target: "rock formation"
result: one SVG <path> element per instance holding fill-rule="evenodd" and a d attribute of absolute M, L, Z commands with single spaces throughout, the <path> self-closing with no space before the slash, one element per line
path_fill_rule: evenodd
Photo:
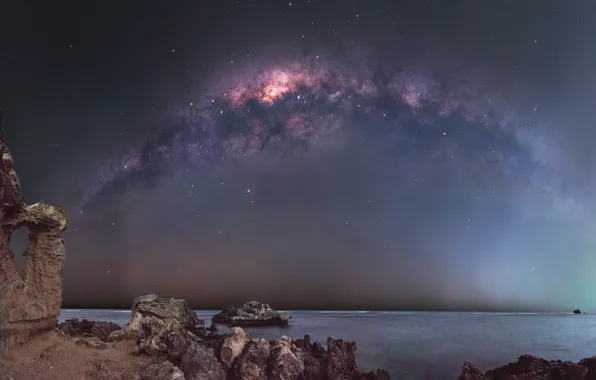
<path fill-rule="evenodd" d="M 204 325 L 188 307 L 185 301 L 165 298 L 154 295 L 135 298 L 133 305 L 133 315 L 130 323 L 122 329 L 111 333 L 107 340 L 134 338 L 137 343 L 136 355 L 148 355 L 162 360 L 163 364 L 147 369 L 146 373 L 161 374 L 156 379 L 182 378 L 189 380 L 221 380 L 228 379 L 251 380 L 334 380 L 338 379 L 355 380 L 383 380 L 390 379 L 388 373 L 382 369 L 376 372 L 361 373 L 356 364 L 356 343 L 328 338 L 327 351 L 318 343 L 311 343 L 308 336 L 294 341 L 289 336 L 272 341 L 252 338 L 240 327 L 233 327 L 231 334 L 218 334 L 204 329 Z M 77 327 L 82 323 L 71 322 L 69 327 L 62 327 L 68 331 L 86 331 L 90 329 Z"/>
<path fill-rule="evenodd" d="M 463 364 L 461 376 L 457 380 L 509 380 L 513 379 L 522 380 L 532 380 L 536 379 L 547 380 L 589 380 L 596 379 L 596 357 L 583 359 L 577 363 L 555 360 L 547 360 L 531 355 L 521 355 L 517 361 L 489 371 L 484 374 L 471 364 L 467 362 Z"/>
<path fill-rule="evenodd" d="M 580 309 L 576 309 L 572 311 L 574 312 L 572 313 L 577 314 L 582 314 L 581 310 Z"/>
<path fill-rule="evenodd" d="M 42 203 L 28 205 L 24 202 L 18 177 L 13 167 L 13 159 L 4 139 L 0 137 L 0 204 L 0 347 L 5 349 L 18 339 L 56 326 L 62 301 L 62 272 L 64 261 L 64 244 L 61 236 L 68 223 L 68 219 L 63 208 Z M 24 226 L 29 229 L 29 245 L 24 253 L 26 260 L 22 274 L 16 268 L 9 245 L 12 234 L 19 228 Z"/>
<path fill-rule="evenodd" d="M 71 319 L 57 325 L 57 329 L 64 334 L 73 337 L 82 337 L 89 338 L 94 337 L 106 343 L 110 334 L 121 329 L 119 325 L 111 322 L 91 321 L 84 319 L 80 320 L 76 319 Z"/>
<path fill-rule="evenodd" d="M 199 330 L 203 330 L 205 327 L 204 321 L 200 320 L 194 311 L 190 309 L 185 299 L 165 298 L 154 294 L 150 294 L 134 298 L 131 311 L 132 319 L 122 330 L 116 331 L 110 335 L 109 340 L 134 339 L 143 339 L 149 336 L 158 334 L 165 326 L 168 321 L 172 319 L 176 320 L 186 329 L 190 331 Z"/>
<path fill-rule="evenodd" d="M 256 326 L 287 325 L 291 315 L 286 312 L 281 312 L 274 310 L 267 304 L 261 303 L 257 301 L 251 301 L 246 303 L 240 308 L 235 308 L 235 307 L 223 309 L 222 312 L 215 314 L 212 318 L 212 323 L 226 324 L 232 326 Z"/>

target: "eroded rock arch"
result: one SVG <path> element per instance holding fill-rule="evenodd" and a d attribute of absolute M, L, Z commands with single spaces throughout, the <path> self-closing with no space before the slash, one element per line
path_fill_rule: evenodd
<path fill-rule="evenodd" d="M 24 202 L 18 177 L 14 170 L 12 156 L 3 138 L 0 137 L 0 311 L 0 343 L 4 348 L 14 340 L 56 326 L 62 301 L 62 271 L 64 263 L 64 245 L 62 234 L 68 224 L 67 215 L 62 208 L 40 202 L 29 206 Z M 13 232 L 25 225 L 29 230 L 29 243 L 25 252 L 26 260 L 21 277 L 15 265 L 13 253 L 8 246 Z"/>

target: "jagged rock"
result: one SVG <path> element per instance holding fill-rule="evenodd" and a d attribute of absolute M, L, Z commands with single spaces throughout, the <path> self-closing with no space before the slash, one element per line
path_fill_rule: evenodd
<path fill-rule="evenodd" d="M 121 332 L 110 334 L 108 341 L 114 341 L 131 338 L 141 340 L 147 337 L 158 334 L 165 326 L 169 320 L 177 320 L 183 328 L 193 332 L 200 330 L 204 330 L 204 321 L 200 320 L 195 312 L 189 308 L 185 299 L 179 299 L 162 297 L 156 294 L 150 294 L 148 295 L 136 297 L 133 301 L 131 313 L 131 321 L 123 328 Z"/>
<path fill-rule="evenodd" d="M 143 339 L 139 343 L 139 348 L 140 352 L 155 356 L 167 356 L 168 360 L 176 364 L 180 363 L 182 355 L 188 347 L 199 342 L 199 338 L 184 328 L 177 319 L 170 319 L 167 323 L 157 334 L 151 335 Z"/>
<path fill-rule="evenodd" d="M 579 361 L 578 364 L 586 368 L 587 368 L 588 371 L 585 378 L 587 380 L 596 380 L 596 356 L 588 358 L 585 358 Z"/>
<path fill-rule="evenodd" d="M 228 334 L 218 334 L 213 333 L 202 336 L 203 345 L 208 348 L 212 349 L 216 358 L 221 362 L 221 349 L 226 339 Z"/>
<path fill-rule="evenodd" d="M 271 309 L 270 305 L 254 301 L 246 302 L 241 308 L 226 308 L 212 317 L 212 322 L 215 323 L 226 324 L 232 326 L 259 326 L 282 325 L 287 325 L 291 315 L 286 312 L 282 312 Z"/>
<path fill-rule="evenodd" d="M 295 341 L 296 347 L 302 351 L 305 369 L 304 372 L 304 377 L 308 379 L 326 379 L 327 367 L 326 352 L 322 345 L 318 342 L 311 343 L 310 336 L 306 334 L 303 339 L 299 339 Z"/>
<path fill-rule="evenodd" d="M 166 361 L 160 364 L 155 364 L 148 367 L 143 371 L 140 377 L 140 380 L 185 380 L 185 376 L 181 370 L 170 362 Z"/>
<path fill-rule="evenodd" d="M 344 378 L 349 379 L 358 378 L 359 372 L 356 362 L 356 344 L 353 342 L 347 342 L 340 339 L 334 339 L 329 337 L 327 341 L 327 376 L 331 379 L 337 379 Z"/>
<path fill-rule="evenodd" d="M 269 342 L 264 339 L 260 338 L 258 339 L 251 339 L 246 345 L 243 352 L 236 360 L 230 372 L 233 379 L 244 380 L 267 380 L 267 369 L 270 362 L 271 352 L 271 347 Z M 308 380 L 314 377 L 305 376 Z"/>
<path fill-rule="evenodd" d="M 211 331 L 212 332 L 217 332 L 218 330 L 218 328 L 216 324 L 212 323 L 207 330 Z"/>
<path fill-rule="evenodd" d="M 23 198 L 18 177 L 13 168 L 13 159 L 4 139 L 0 137 L 0 315 L 0 344 L 6 350 L 14 341 L 40 331 L 54 328 L 58 322 L 62 300 L 62 272 L 64 261 L 64 246 L 62 235 L 68 224 L 68 219 L 64 210 L 59 207 L 41 203 L 26 205 Z M 29 245 L 23 254 L 27 257 L 21 277 L 13 260 L 14 256 L 9 247 L 11 234 L 23 225 L 29 228 Z"/>
<path fill-rule="evenodd" d="M 181 364 L 180 368 L 186 376 L 186 380 L 224 380 L 226 375 L 221 365 L 213 354 L 213 350 L 196 343 L 187 347 L 182 356 Z"/>
<path fill-rule="evenodd" d="M 239 327 L 234 327 L 231 334 L 227 336 L 222 346 L 220 351 L 220 355 L 221 361 L 229 366 L 233 365 L 234 359 L 241 354 L 249 340 L 249 337 L 243 329 Z"/>
<path fill-rule="evenodd" d="M 271 361 L 269 367 L 269 378 L 273 380 L 291 380 L 301 378 L 305 370 L 304 361 L 292 348 L 292 339 L 286 336 L 276 341 L 270 342 L 271 346 Z"/>
<path fill-rule="evenodd" d="M 82 345 L 86 346 L 90 348 L 99 349 L 107 349 L 107 344 L 101 341 L 96 337 L 92 337 L 88 338 L 77 338 L 74 342 L 78 345 Z"/>
<path fill-rule="evenodd" d="M 556 361 L 550 361 L 531 355 L 523 355 L 519 357 L 517 362 L 513 362 L 501 367 L 488 371 L 485 375 L 492 380 L 508 380 L 512 379 L 521 380 L 532 380 L 536 379 L 553 380 L 557 379 L 566 380 L 583 380 L 588 372 L 588 368 L 578 364 L 570 362 Z"/>
<path fill-rule="evenodd" d="M 76 337 L 96 337 L 104 342 L 108 341 L 108 338 L 111 333 L 121 330 L 120 326 L 112 322 L 94 321 L 83 319 L 82 320 L 76 319 L 69 319 L 62 323 L 58 324 L 57 329 L 66 335 Z"/>
<path fill-rule="evenodd" d="M 457 380 L 489 380 L 489 378 L 477 369 L 474 365 L 469 362 L 465 362 L 462 366 L 462 372 L 460 376 L 459 376 Z"/>

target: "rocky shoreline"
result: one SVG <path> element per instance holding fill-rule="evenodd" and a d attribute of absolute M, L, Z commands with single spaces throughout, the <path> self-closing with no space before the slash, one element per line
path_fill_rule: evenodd
<path fill-rule="evenodd" d="M 175 379 L 206 380 L 240 379 L 245 380 L 337 379 L 382 380 L 390 379 L 388 372 L 380 369 L 374 372 L 361 372 L 356 363 L 356 343 L 328 337 L 326 350 L 319 342 L 311 342 L 309 335 L 295 340 L 286 336 L 270 341 L 260 338 L 251 338 L 241 327 L 234 327 L 230 334 L 218 334 L 205 329 L 205 324 L 188 306 L 185 300 L 160 297 L 152 294 L 136 298 L 133 302 L 130 322 L 122 328 L 114 323 L 72 319 L 59 324 L 56 329 L 64 338 L 73 339 L 77 345 L 99 351 L 108 349 L 110 344 L 128 340 L 134 341 L 130 355 L 153 358 L 155 362 L 138 373 L 119 372 L 106 366 L 102 370 L 89 373 L 98 378 L 152 380 L 171 380 Z"/>

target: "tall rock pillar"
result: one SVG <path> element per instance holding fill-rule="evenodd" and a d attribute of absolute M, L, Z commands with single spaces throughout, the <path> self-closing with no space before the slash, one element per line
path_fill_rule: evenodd
<path fill-rule="evenodd" d="M 18 340 L 55 326 L 59 317 L 62 300 L 62 272 L 64 261 L 64 244 L 62 235 L 69 221 L 63 208 L 42 203 L 26 205 L 23 198 L 18 177 L 13 168 L 13 159 L 4 139 L 0 136 L 0 316 L 0 348 L 6 348 Z M 25 252 L 26 260 L 22 274 L 17 270 L 13 259 L 14 255 L 8 246 L 13 232 L 25 225 L 29 230 L 29 245 Z"/>

